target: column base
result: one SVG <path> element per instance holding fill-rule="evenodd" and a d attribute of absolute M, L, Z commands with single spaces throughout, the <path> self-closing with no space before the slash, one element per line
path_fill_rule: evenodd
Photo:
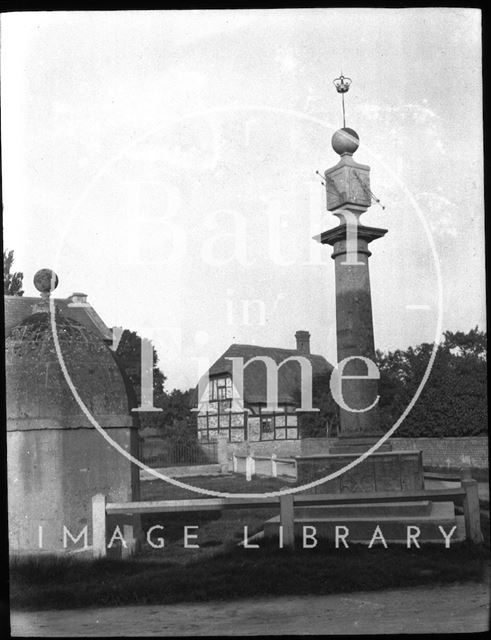
<path fill-rule="evenodd" d="M 335 478 L 318 485 L 307 491 L 315 493 L 347 493 L 401 491 L 410 491 L 424 489 L 424 483 L 422 457 L 422 451 L 395 451 L 375 452 L 353 467 Z M 297 480 L 299 484 L 303 485 L 325 477 L 345 467 L 359 458 L 361 452 L 319 454 L 296 457 L 297 467 Z"/>

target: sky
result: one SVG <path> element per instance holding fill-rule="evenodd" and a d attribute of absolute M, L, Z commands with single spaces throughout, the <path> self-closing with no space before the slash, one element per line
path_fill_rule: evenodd
<path fill-rule="evenodd" d="M 371 245 L 370 271 L 376 348 L 390 350 L 434 341 L 440 330 L 485 329 L 481 17 L 478 9 L 421 8 L 417 9 L 329 9 L 11 13 L 1 16 L 2 144 L 4 246 L 15 253 L 14 268 L 23 272 L 25 295 L 38 295 L 31 281 L 38 268 L 54 268 L 59 278 L 57 297 L 83 291 L 107 325 L 128 328 L 154 341 L 168 389 L 193 387 L 201 374 L 234 342 L 294 349 L 297 329 L 311 332 L 311 350 L 336 363 L 334 266 L 330 247 L 320 245 L 313 237 L 339 223 L 326 208 L 323 187 L 317 175 L 338 162 L 329 140 L 342 123 L 341 102 L 332 82 L 342 73 L 353 80 L 346 100 L 346 125 L 355 129 L 362 140 L 354 159 L 371 167 L 371 190 L 380 201 L 362 215 L 362 224 L 388 229 L 386 236 Z"/>

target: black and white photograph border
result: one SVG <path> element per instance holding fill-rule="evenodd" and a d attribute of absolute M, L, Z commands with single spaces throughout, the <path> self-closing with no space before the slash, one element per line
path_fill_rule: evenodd
<path fill-rule="evenodd" d="M 481 10 L 474 8 L 359 8 L 7 11 L 1 14 L 2 145 L 7 487 L 10 633 L 14 636 L 354 635 L 486 631 L 489 626 L 489 474 L 488 467 Z"/>

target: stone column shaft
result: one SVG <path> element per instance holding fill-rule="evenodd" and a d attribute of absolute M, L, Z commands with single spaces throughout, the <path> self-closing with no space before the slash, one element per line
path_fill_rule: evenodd
<path fill-rule="evenodd" d="M 358 358 L 361 356 L 375 362 L 375 354 L 370 284 L 368 259 L 371 254 L 368 248 L 368 243 L 384 235 L 386 230 L 356 224 L 356 235 L 351 236 L 353 227 L 342 224 L 337 227 L 321 234 L 321 242 L 333 245 L 333 258 L 335 263 L 337 348 L 338 364 L 347 358 L 356 357 L 344 367 L 343 376 L 364 376 L 360 379 L 343 380 L 342 387 L 343 399 L 347 406 L 358 411 L 350 411 L 340 407 L 340 438 L 358 438 L 376 436 L 381 434 L 378 403 L 371 409 L 362 411 L 373 404 L 378 394 L 378 380 L 366 378 L 368 372 L 366 363 Z"/>

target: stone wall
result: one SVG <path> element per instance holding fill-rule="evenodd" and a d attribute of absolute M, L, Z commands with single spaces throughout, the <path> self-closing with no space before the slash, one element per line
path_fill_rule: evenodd
<path fill-rule="evenodd" d="M 394 437 L 390 439 L 394 450 L 400 450 L 419 449 L 423 451 L 423 464 L 427 467 L 439 467 L 453 469 L 457 469 L 466 463 L 466 457 L 470 458 L 467 464 L 476 469 L 487 469 L 489 465 L 488 454 L 488 437 L 483 435 L 478 437 L 458 437 L 436 438 L 410 438 Z"/>
<path fill-rule="evenodd" d="M 305 438 L 300 441 L 301 445 L 301 455 L 311 455 L 321 453 L 329 453 L 329 443 L 331 439 L 324 437 L 314 437 L 312 438 Z"/>
<path fill-rule="evenodd" d="M 471 467 L 477 469 L 488 469 L 488 439 L 485 435 L 479 437 L 427 438 L 390 438 L 394 450 L 404 451 L 411 450 L 421 450 L 423 454 L 423 463 L 425 467 L 433 467 L 455 469 L 461 468 L 466 462 L 466 455 L 470 458 L 469 462 Z M 326 438 L 307 438 L 299 440 L 287 441 L 257 442 L 251 443 L 251 449 L 258 455 L 270 455 L 274 453 L 283 457 L 302 455 L 310 455 L 328 453 L 330 440 Z M 227 443 L 229 458 L 234 450 L 238 454 L 246 453 L 246 443 Z"/>
<path fill-rule="evenodd" d="M 273 452 L 279 457 L 293 457 L 301 454 L 301 440 L 276 440 L 274 441 L 261 441 L 249 443 L 251 452 L 252 452 L 256 455 L 266 455 L 270 456 Z M 230 459 L 233 452 L 239 455 L 246 455 L 248 442 L 234 443 L 227 442 L 227 452 Z"/>
<path fill-rule="evenodd" d="M 405 451 L 410 450 L 421 450 L 423 454 L 423 466 L 455 469 L 459 469 L 466 461 L 466 456 L 470 458 L 469 462 L 471 467 L 477 469 L 487 469 L 489 465 L 488 456 L 488 439 L 485 435 L 477 437 L 458 437 L 436 438 L 424 437 L 418 438 L 396 437 L 390 438 L 393 450 Z M 329 452 L 329 438 L 306 438 L 301 441 L 301 455 L 309 455 Z"/>

